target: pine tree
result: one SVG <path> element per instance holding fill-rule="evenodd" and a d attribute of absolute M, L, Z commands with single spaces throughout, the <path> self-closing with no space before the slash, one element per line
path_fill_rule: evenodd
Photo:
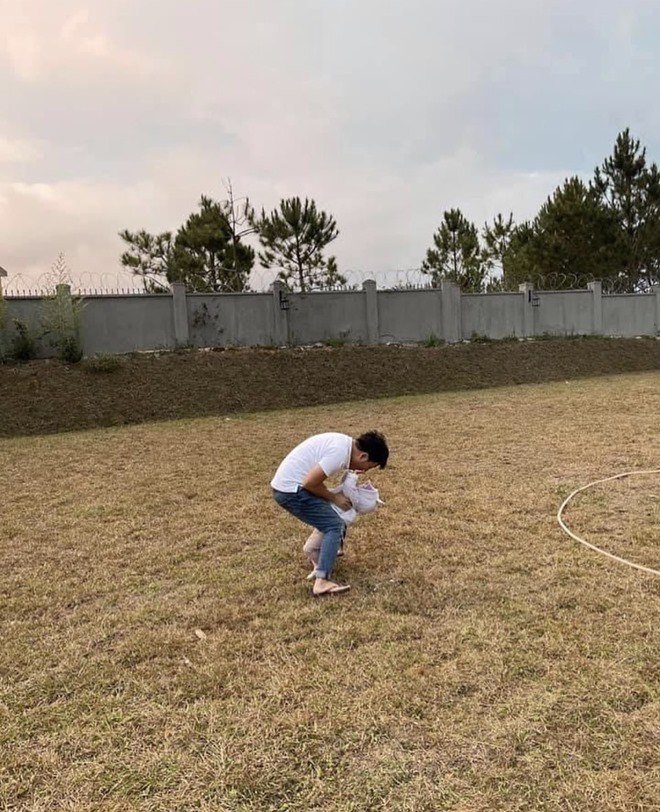
<path fill-rule="evenodd" d="M 482 260 L 477 230 L 475 226 L 467 220 L 459 209 L 452 209 L 443 213 L 443 220 L 433 238 L 434 247 L 429 248 L 421 267 L 422 271 L 430 275 L 433 284 L 438 285 L 442 280 L 452 281 L 459 285 L 464 292 L 479 292 L 483 291 L 486 268 Z"/>
<path fill-rule="evenodd" d="M 630 291 L 643 290 L 660 281 L 659 271 L 660 261 L 660 176 L 656 163 L 647 166 L 646 148 L 641 148 L 640 141 L 634 139 L 627 128 L 617 136 L 612 156 L 606 159 L 600 169 L 596 167 L 593 188 L 602 202 L 616 219 L 618 230 L 618 249 L 621 257 L 620 274 L 625 280 Z"/>
<path fill-rule="evenodd" d="M 556 288 L 575 287 L 576 280 L 599 279 L 610 277 L 615 273 L 619 263 L 616 223 L 611 213 L 602 204 L 596 194 L 576 176 L 566 180 L 543 205 L 533 224 L 533 237 L 529 247 L 534 263 L 537 286 Z M 550 284 L 544 283 L 544 279 L 550 280 Z"/>
<path fill-rule="evenodd" d="M 142 279 L 144 289 L 150 293 L 167 292 L 168 284 L 177 277 L 173 256 L 172 233 L 168 232 L 153 235 L 143 230 L 132 232 L 124 230 L 118 235 L 131 247 L 121 255 L 120 261 L 123 267 L 127 268 Z"/>
<path fill-rule="evenodd" d="M 326 288 L 345 283 L 346 279 L 338 272 L 335 257 L 324 258 L 323 249 L 339 235 L 334 217 L 323 211 L 318 211 L 314 200 L 305 199 L 304 204 L 299 197 L 280 200 L 279 208 L 267 215 L 263 209 L 261 217 L 252 221 L 263 249 L 258 255 L 263 268 L 279 268 L 278 279 L 290 289 L 305 292 L 313 289 Z"/>
<path fill-rule="evenodd" d="M 513 229 L 507 250 L 503 258 L 502 289 L 508 291 L 517 290 L 521 283 L 532 281 L 539 276 L 535 257 L 534 244 L 535 232 L 533 223 L 525 220 Z"/>
<path fill-rule="evenodd" d="M 254 261 L 254 252 L 252 248 L 241 243 L 234 236 L 228 216 L 226 206 L 203 195 L 200 201 L 200 211 L 191 215 L 177 233 L 173 251 L 177 278 L 197 291 L 222 292 L 240 292 L 247 289 L 248 277 Z"/>
<path fill-rule="evenodd" d="M 482 234 L 483 243 L 482 254 L 482 260 L 489 276 L 486 288 L 488 292 L 502 290 L 504 285 L 504 271 L 505 259 L 508 254 L 515 228 L 512 212 L 506 221 L 500 212 L 493 220 L 492 226 L 485 222 Z"/>
<path fill-rule="evenodd" d="M 254 263 L 254 250 L 241 240 L 254 229 L 247 224 L 253 213 L 248 200 L 236 201 L 229 182 L 227 200 L 217 202 L 206 196 L 201 197 L 198 212 L 191 214 L 173 238 L 171 231 L 153 235 L 143 230 L 137 232 L 123 231 L 119 235 L 130 247 L 121 257 L 121 264 L 142 279 L 145 289 L 150 292 L 165 292 L 172 282 L 182 282 L 193 290 L 217 292 L 239 292 L 249 289 L 249 276 Z"/>

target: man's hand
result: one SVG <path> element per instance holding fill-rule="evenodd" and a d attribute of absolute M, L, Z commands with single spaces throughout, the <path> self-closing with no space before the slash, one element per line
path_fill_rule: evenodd
<path fill-rule="evenodd" d="M 316 465 L 307 475 L 301 486 L 312 494 L 333 503 L 343 510 L 348 510 L 352 507 L 352 503 L 344 494 L 340 493 L 335 494 L 329 491 L 325 484 L 326 474 L 320 465 Z"/>
<path fill-rule="evenodd" d="M 350 500 L 347 496 L 340 492 L 341 493 L 334 494 L 334 504 L 342 510 L 348 510 L 352 508 L 352 504 Z"/>

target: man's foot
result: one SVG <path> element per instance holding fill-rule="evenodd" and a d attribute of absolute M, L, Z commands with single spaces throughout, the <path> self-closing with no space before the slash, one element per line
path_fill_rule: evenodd
<path fill-rule="evenodd" d="M 312 590 L 313 597 L 319 597 L 323 595 L 340 594 L 344 593 L 350 590 L 350 585 L 340 585 L 334 582 L 317 577 Z"/>

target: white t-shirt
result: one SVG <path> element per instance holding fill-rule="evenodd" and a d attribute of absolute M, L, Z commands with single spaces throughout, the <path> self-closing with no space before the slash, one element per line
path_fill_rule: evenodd
<path fill-rule="evenodd" d="M 309 473 L 316 465 L 320 465 L 327 477 L 348 468 L 351 456 L 353 439 L 349 435 L 333 432 L 328 432 L 310 437 L 297 446 L 287 455 L 278 468 L 270 486 L 279 491 L 295 493 Z"/>

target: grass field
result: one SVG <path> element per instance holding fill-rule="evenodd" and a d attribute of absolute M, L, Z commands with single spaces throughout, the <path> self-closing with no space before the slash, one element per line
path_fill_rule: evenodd
<path fill-rule="evenodd" d="M 485 810 L 660 810 L 660 581 L 590 552 L 561 533 L 554 518 L 559 504 L 577 486 L 622 471 L 660 467 L 660 373 L 361 402 L 228 418 L 217 417 L 0 441 L 0 810 L 204 810 L 467 811 Z M 345 597 L 310 600 L 301 550 L 305 529 L 272 503 L 267 483 L 281 457 L 305 435 L 326 429 L 356 433 L 371 427 L 383 429 L 391 443 L 391 466 L 374 476 L 387 505 L 354 527 L 337 576 L 354 587 Z M 572 529 L 611 551 L 660 568 L 660 477 L 649 476 L 603 486 L 577 497 L 565 516 Z"/>

